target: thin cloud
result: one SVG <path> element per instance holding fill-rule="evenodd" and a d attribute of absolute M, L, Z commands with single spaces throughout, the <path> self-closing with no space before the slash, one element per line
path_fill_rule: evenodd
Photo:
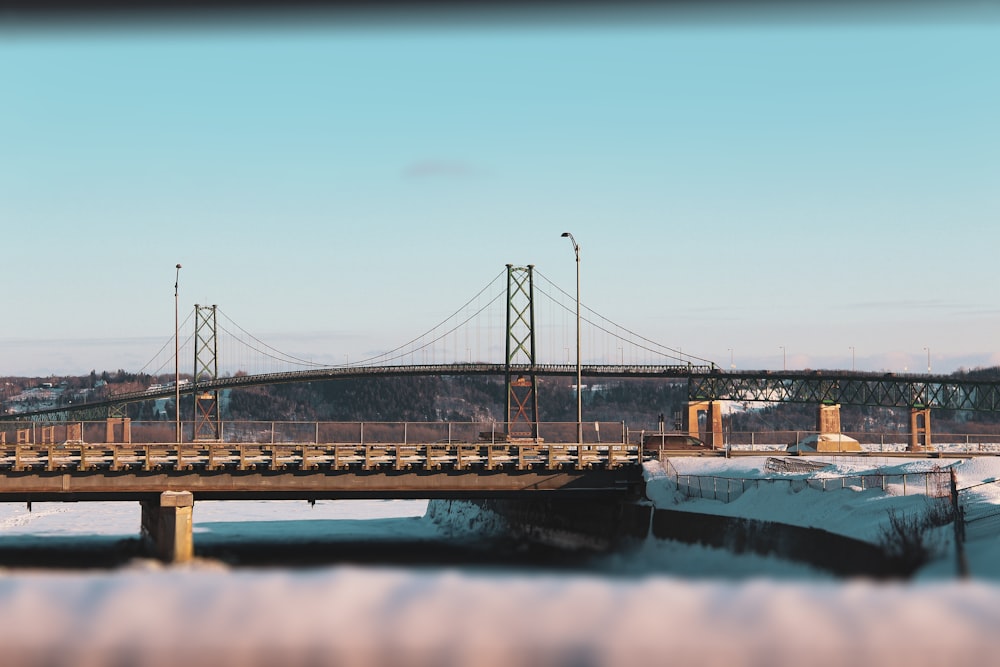
<path fill-rule="evenodd" d="M 841 305 L 842 309 L 888 310 L 915 309 L 934 309 L 938 310 L 945 309 L 953 309 L 968 306 L 964 304 L 942 300 L 895 300 L 893 301 L 882 301 L 860 302 Z"/>
<path fill-rule="evenodd" d="M 423 160 L 409 164 L 403 170 L 403 177 L 409 180 L 452 179 L 464 179 L 482 177 L 486 172 L 481 168 L 466 162 L 454 160 Z"/>

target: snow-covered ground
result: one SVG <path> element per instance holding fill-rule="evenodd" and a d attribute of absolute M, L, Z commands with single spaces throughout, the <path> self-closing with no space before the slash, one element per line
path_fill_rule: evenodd
<path fill-rule="evenodd" d="M 928 504 L 926 496 L 919 492 L 924 486 L 921 473 L 960 463 L 927 459 L 904 461 L 887 457 L 809 457 L 807 461 L 824 463 L 828 466 L 811 472 L 776 473 L 764 469 L 769 456 L 728 458 L 677 457 L 670 460 L 667 466 L 652 462 L 646 464 L 647 494 L 656 506 L 725 516 L 746 517 L 806 527 L 814 527 L 868 541 L 877 542 L 890 510 L 906 513 L 925 512 Z M 709 498 L 683 497 L 676 494 L 675 475 L 733 480 L 734 500 L 726 502 Z M 909 495 L 890 495 L 878 488 L 859 489 L 860 476 L 875 473 L 900 481 L 905 473 L 910 481 Z M 771 480 L 826 481 L 827 491 L 803 484 L 776 483 Z M 714 486 L 706 482 L 705 486 L 710 493 Z M 841 488 L 841 479 L 845 480 L 847 488 Z M 754 485 L 754 480 L 770 480 Z"/>
<path fill-rule="evenodd" d="M 929 501 L 920 491 L 924 486 L 920 473 L 954 468 L 962 505 L 968 519 L 966 552 L 972 576 L 1000 582 L 1000 457 L 902 460 L 890 457 L 808 457 L 809 462 L 825 463 L 826 467 L 809 472 L 776 473 L 766 470 L 768 456 L 730 458 L 675 457 L 666 464 L 646 463 L 647 494 L 656 506 L 719 515 L 745 517 L 822 529 L 878 544 L 891 511 L 903 515 L 920 515 L 932 510 L 934 504 L 949 504 L 947 499 Z M 730 502 L 682 495 L 674 482 L 676 475 L 748 481 L 747 490 Z M 934 537 L 944 552 L 941 558 L 931 563 L 918 574 L 920 578 L 951 576 L 955 573 L 953 526 L 939 528 Z M 893 482 L 892 493 L 857 486 L 861 475 L 884 475 Z M 813 485 L 773 483 L 749 484 L 753 479 L 813 481 Z M 908 495 L 903 495 L 900 481 L 905 474 L 910 480 Z M 840 488 L 840 479 L 846 480 L 848 488 Z M 817 486 L 825 479 L 827 491 Z"/>
<path fill-rule="evenodd" d="M 990 665 L 1000 657 L 1000 549 L 996 535 L 968 542 L 972 580 L 956 581 L 951 559 L 926 567 L 914 582 L 840 581 L 800 564 L 668 542 L 648 541 L 633 551 L 599 559 L 589 572 L 455 567 L 406 568 L 333 565 L 298 570 L 233 568 L 205 559 L 183 567 L 166 567 L 142 558 L 119 570 L 91 572 L 0 569 L 0 664 L 7 665 L 397 665 L 643 665 Z M 316 533 L 435 540 L 458 529 L 425 517 L 425 501 L 345 501 L 341 502 L 196 503 L 196 543 L 266 537 L 306 546 Z M 732 502 L 678 497 L 670 488 L 669 476 L 655 465 L 647 467 L 652 499 L 659 505 L 702 512 L 735 513 L 839 531 L 871 539 L 889 508 L 911 509 L 920 496 L 893 496 L 877 490 L 792 490 L 779 484 L 753 488 Z M 57 537 L 135 537 L 140 513 L 136 503 L 100 504 L 36 504 L 30 514 L 23 505 L 0 504 L 0 545 Z M 738 477 L 773 476 L 763 458 L 675 459 L 678 473 Z M 835 458 L 830 468 L 789 477 L 852 475 L 873 468 L 902 467 L 915 473 L 928 462 Z M 981 459 L 955 463 L 961 488 L 999 477 L 998 461 Z M 987 483 L 964 492 L 969 505 L 1000 509 L 1000 485 Z"/>

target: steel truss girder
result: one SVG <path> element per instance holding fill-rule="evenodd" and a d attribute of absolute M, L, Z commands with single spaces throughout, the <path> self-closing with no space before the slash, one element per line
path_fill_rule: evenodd
<path fill-rule="evenodd" d="M 505 366 L 505 377 L 507 389 L 507 420 L 506 429 L 508 437 L 537 439 L 538 431 L 537 375 L 535 371 L 535 331 L 533 297 L 533 265 L 518 268 L 508 263 L 507 268 L 508 281 L 507 292 L 507 328 Z M 516 375 L 511 367 L 516 365 L 526 366 L 531 370 Z"/>
<path fill-rule="evenodd" d="M 194 386 L 194 440 L 218 440 L 220 436 L 219 394 L 218 390 L 199 390 L 199 384 L 214 381 L 218 376 L 217 306 L 200 306 L 195 304 Z"/>
<path fill-rule="evenodd" d="M 11 418 L 3 421 L 7 421 L 31 423 L 55 423 L 79 421 L 102 421 L 110 417 L 114 417 L 120 412 L 116 408 L 118 404 L 110 405 L 80 406 L 68 406 L 55 410 L 42 413 L 32 413 L 12 414 Z M 120 404 L 121 410 L 124 410 L 125 404 Z"/>
<path fill-rule="evenodd" d="M 866 377 L 859 374 L 774 374 L 754 373 L 695 375 L 689 376 L 688 391 L 690 400 L 729 400 L 741 402 L 770 402 L 821 403 L 907 408 L 928 407 L 939 409 L 991 412 L 1000 410 L 1000 383 L 993 381 L 963 381 L 948 377 L 929 378 L 917 376 L 882 375 Z"/>

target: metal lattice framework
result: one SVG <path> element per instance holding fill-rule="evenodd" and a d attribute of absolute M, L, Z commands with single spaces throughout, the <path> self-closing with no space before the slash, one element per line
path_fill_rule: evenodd
<path fill-rule="evenodd" d="M 537 439 L 538 408 L 537 395 L 537 375 L 535 371 L 535 335 L 533 279 L 533 265 L 518 267 L 508 264 L 507 309 L 506 370 L 505 375 L 507 391 L 507 435 L 511 438 Z M 528 373 L 515 373 L 512 367 L 519 364 L 529 367 Z"/>
<path fill-rule="evenodd" d="M 194 440 L 218 440 L 220 431 L 219 392 L 200 386 L 217 379 L 218 375 L 217 306 L 200 306 L 195 304 L 194 399 Z"/>
<path fill-rule="evenodd" d="M 826 372 L 812 371 L 772 373 L 764 371 L 753 372 L 694 374 L 689 377 L 689 397 L 693 400 L 726 400 L 750 402 L 840 403 L 838 404 L 910 408 L 930 408 L 988 412 L 1000 410 L 1000 383 L 995 380 L 967 380 L 950 376 L 906 375 L 851 372 Z"/>
<path fill-rule="evenodd" d="M 908 375 L 836 371 L 755 371 L 725 372 L 704 366 L 684 365 L 583 365 L 583 376 L 591 378 L 650 378 L 687 380 L 689 400 L 729 400 L 743 402 L 769 402 L 828 403 L 906 408 L 919 407 L 986 412 L 1000 412 L 1000 380 L 974 380 L 953 376 Z M 326 368 L 317 370 L 222 377 L 201 381 L 196 391 L 216 391 L 224 389 L 289 383 L 384 377 L 439 376 L 506 376 L 509 382 L 521 377 L 533 382 L 536 377 L 573 377 L 576 370 L 573 364 L 513 364 L 444 364 Z M 0 421 L 53 421 L 103 419 L 116 413 L 110 411 L 123 404 L 173 396 L 173 387 L 120 393 L 91 403 L 37 410 L 29 413 L 0 415 Z M 521 400 L 524 423 L 531 423 L 530 413 L 537 414 L 534 395 L 531 401 Z M 180 393 L 191 394 L 195 387 L 183 386 Z"/>

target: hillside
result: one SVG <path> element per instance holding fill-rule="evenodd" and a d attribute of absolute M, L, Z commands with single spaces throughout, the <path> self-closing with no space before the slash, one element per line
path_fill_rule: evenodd
<path fill-rule="evenodd" d="M 506 408 L 505 388 L 501 377 L 448 376 L 440 377 L 374 378 L 263 386 L 228 391 L 222 403 L 224 420 L 397 421 L 504 421 Z M 626 422 L 633 429 L 655 429 L 662 414 L 668 429 L 673 427 L 688 397 L 685 381 L 647 380 L 614 380 L 586 386 L 583 396 L 585 421 Z M 77 376 L 37 378 L 0 377 L 0 405 L 3 411 L 22 412 L 26 410 L 82 403 L 111 393 L 140 390 L 158 383 L 169 384 L 174 378 L 131 373 L 122 370 Z M 804 404 L 732 405 L 723 427 L 729 432 L 814 430 L 816 426 L 816 406 Z M 907 409 L 855 406 L 842 406 L 841 421 L 843 432 L 906 432 L 910 415 Z M 571 378 L 538 378 L 539 421 L 547 422 L 572 422 L 576 420 L 576 401 Z M 935 433 L 1000 433 L 1000 413 L 980 413 L 934 410 Z M 131 404 L 126 411 L 133 420 L 174 419 L 172 399 Z M 957 378 L 989 379 L 1000 377 L 1000 367 L 955 372 Z M 184 400 L 184 414 L 190 414 L 189 398 Z"/>

